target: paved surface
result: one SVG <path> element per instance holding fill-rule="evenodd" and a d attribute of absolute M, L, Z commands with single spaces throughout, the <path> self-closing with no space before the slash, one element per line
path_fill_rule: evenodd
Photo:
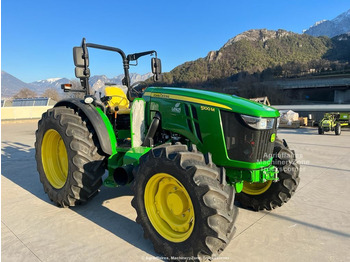
<path fill-rule="evenodd" d="M 111 189 L 102 187 L 100 193 L 86 205 L 70 208 L 59 208 L 52 204 L 44 193 L 37 174 L 33 148 L 36 123 L 29 123 L 2 124 L 2 160 L 1 192 L 2 202 L 1 233 L 1 251 L 2 261 L 153 261 L 159 261 L 150 241 L 143 238 L 142 228 L 135 223 L 136 213 L 130 203 L 132 198 L 130 189 L 126 187 Z M 218 261 L 350 261 L 350 131 L 345 131 L 339 136 L 330 133 L 322 136 L 316 134 L 317 129 L 280 130 L 280 137 L 285 138 L 291 147 L 297 151 L 301 165 L 301 182 L 295 195 L 285 206 L 271 212 L 257 212 L 241 209 L 236 223 L 237 233 Z"/>

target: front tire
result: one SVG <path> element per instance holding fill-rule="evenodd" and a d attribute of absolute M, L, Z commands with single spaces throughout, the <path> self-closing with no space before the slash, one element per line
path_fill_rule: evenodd
<path fill-rule="evenodd" d="M 279 181 L 276 182 L 268 181 L 264 183 L 251 183 L 245 182 L 241 193 L 236 194 L 236 198 L 243 207 L 252 209 L 256 211 L 263 210 L 271 210 L 281 206 L 285 203 L 289 201 L 292 196 L 295 192 L 300 180 L 299 173 L 300 165 L 296 162 L 294 151 L 290 150 L 285 142 L 279 139 L 276 139 L 273 154 L 273 159 L 272 164 L 277 167 L 279 171 L 278 175 Z"/>
<path fill-rule="evenodd" d="M 186 145 L 167 145 L 155 148 L 141 158 L 139 167 L 134 173 L 135 180 L 132 185 L 134 196 L 132 203 L 137 212 L 136 222 L 142 225 L 145 238 L 149 238 L 152 242 L 156 252 L 169 258 L 175 256 L 178 260 L 203 261 L 210 257 L 218 255 L 227 245 L 234 235 L 235 229 L 234 225 L 238 211 L 234 204 L 234 188 L 226 184 L 224 172 L 220 174 L 220 170 L 212 163 L 210 157 L 205 158 L 201 153 L 195 151 L 189 152 Z"/>
<path fill-rule="evenodd" d="M 85 202 L 96 194 L 102 183 L 101 178 L 105 170 L 103 164 L 104 157 L 100 152 L 100 147 L 88 120 L 81 116 L 72 109 L 64 107 L 55 107 L 45 112 L 38 124 L 38 128 L 36 132 L 36 142 L 35 142 L 37 169 L 39 173 L 41 183 L 43 184 L 44 190 L 52 201 L 58 205 L 64 207 L 73 206 Z"/>
<path fill-rule="evenodd" d="M 335 135 L 340 135 L 341 133 L 341 126 L 338 122 L 335 127 Z"/>
<path fill-rule="evenodd" d="M 318 128 L 318 134 L 324 134 L 324 131 L 322 127 L 320 125 Z"/>

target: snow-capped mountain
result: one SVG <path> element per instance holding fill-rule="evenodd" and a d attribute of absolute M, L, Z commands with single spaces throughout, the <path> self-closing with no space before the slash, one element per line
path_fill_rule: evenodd
<path fill-rule="evenodd" d="M 308 34 L 314 36 L 325 36 L 332 37 L 350 32 L 350 8 L 349 10 L 341 14 L 335 18 L 331 20 L 322 20 L 316 23 L 308 29 L 303 31 L 303 33 Z"/>
<path fill-rule="evenodd" d="M 40 93 L 44 92 L 45 89 L 49 88 L 53 88 L 58 90 L 61 89 L 61 84 L 68 83 L 70 82 L 70 80 L 66 78 L 48 78 L 50 79 L 36 81 L 28 84 L 30 84 L 32 90 L 38 93 Z"/>
<path fill-rule="evenodd" d="M 115 77 L 111 78 L 106 77 L 108 76 L 102 75 L 98 75 L 90 77 L 90 82 L 89 80 L 90 85 L 93 89 L 97 91 L 106 85 L 104 84 L 107 83 L 112 83 L 118 85 L 122 85 L 122 80 L 124 77 L 124 75 L 119 75 Z M 139 81 L 143 81 L 149 78 L 154 74 L 150 73 L 149 73 L 142 75 L 135 73 L 130 73 L 130 78 L 131 84 L 132 84 Z"/>
<path fill-rule="evenodd" d="M 23 88 L 27 88 L 36 92 L 40 96 L 46 89 L 51 88 L 55 88 L 60 94 L 61 90 L 61 84 L 69 83 L 71 81 L 67 78 L 51 78 L 43 80 L 39 80 L 31 83 L 26 83 L 11 75 L 3 71 L 2 70 L 1 75 L 2 84 L 1 82 L 1 97 L 11 97 L 17 93 Z M 124 75 L 119 75 L 113 78 L 109 78 L 104 75 L 97 75 L 90 77 L 89 83 L 93 90 L 104 93 L 101 88 L 105 86 L 105 83 L 112 83 L 118 85 L 122 85 L 122 80 L 124 77 Z M 135 73 L 130 73 L 130 79 L 132 84 L 138 81 L 143 81 L 151 77 L 154 74 L 149 73 L 142 75 Z"/>

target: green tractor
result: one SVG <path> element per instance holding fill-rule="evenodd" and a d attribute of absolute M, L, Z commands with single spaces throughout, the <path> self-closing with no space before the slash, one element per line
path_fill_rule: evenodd
<path fill-rule="evenodd" d="M 323 118 L 320 122 L 318 126 L 318 134 L 324 134 L 324 132 L 334 131 L 336 136 L 341 134 L 341 127 L 344 126 L 348 126 L 350 122 L 350 114 L 348 113 L 341 113 L 337 112 L 339 113 L 325 113 L 324 117 Z"/>
<path fill-rule="evenodd" d="M 145 91 L 130 83 L 129 66 L 136 64 L 141 56 L 154 54 L 151 64 L 155 82 L 161 76 L 161 62 L 155 50 L 127 55 L 117 48 L 88 43 L 83 39 L 81 46 L 73 48 L 76 77 L 80 79 L 83 89 L 74 89 L 68 84 L 62 87 L 65 92 L 85 92 L 85 99 L 67 99 L 60 101 L 43 115 L 38 124 L 35 143 L 37 168 L 45 191 L 53 202 L 62 207 L 68 207 L 83 203 L 95 196 L 102 184 L 113 187 L 130 184 L 134 194 L 132 205 L 137 211 L 137 221 L 143 228 L 145 237 L 151 240 L 157 253 L 180 260 L 204 261 L 218 255 L 229 243 L 235 232 L 235 221 L 239 210 L 234 204 L 235 200 L 243 207 L 255 210 L 271 210 L 284 204 L 292 197 L 299 183 L 299 166 L 296 162 L 294 150 L 290 150 L 285 140 L 276 138 L 279 112 L 273 108 L 235 96 L 206 91 L 165 87 L 148 87 Z M 90 94 L 89 79 L 90 74 L 88 48 L 96 48 L 119 53 L 122 58 L 125 77 L 122 84 L 128 88 L 126 95 L 119 87 L 111 86 L 105 87 L 105 96 L 98 98 Z M 107 168 L 108 176 L 102 183 L 102 178 Z"/>

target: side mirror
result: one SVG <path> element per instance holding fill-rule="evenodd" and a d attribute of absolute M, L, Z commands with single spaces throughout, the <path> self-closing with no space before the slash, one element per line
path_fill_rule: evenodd
<path fill-rule="evenodd" d="M 84 67 L 85 65 L 84 52 L 82 47 L 73 47 L 73 53 L 74 65 L 80 67 Z M 87 65 L 86 65 L 88 68 L 89 64 L 88 52 L 86 49 L 86 55 L 85 53 L 86 61 Z"/>
<path fill-rule="evenodd" d="M 83 67 L 76 67 L 75 70 L 75 76 L 78 78 L 89 78 L 90 76 L 90 72 L 89 68 L 85 70 L 85 68 Z"/>
<path fill-rule="evenodd" d="M 75 71 L 75 76 L 78 78 L 86 78 L 90 77 L 90 72 L 88 68 L 89 64 L 88 52 L 86 48 L 85 54 L 83 47 L 74 47 L 73 50 L 73 55 L 74 65 L 76 66 Z"/>
<path fill-rule="evenodd" d="M 151 64 L 152 72 L 154 75 L 154 80 L 157 81 L 160 79 L 160 76 L 162 72 L 161 65 L 161 60 L 157 58 L 152 58 L 151 60 Z"/>
<path fill-rule="evenodd" d="M 153 58 L 151 59 L 151 63 L 152 73 L 155 74 L 161 74 L 161 60 L 157 58 Z"/>

